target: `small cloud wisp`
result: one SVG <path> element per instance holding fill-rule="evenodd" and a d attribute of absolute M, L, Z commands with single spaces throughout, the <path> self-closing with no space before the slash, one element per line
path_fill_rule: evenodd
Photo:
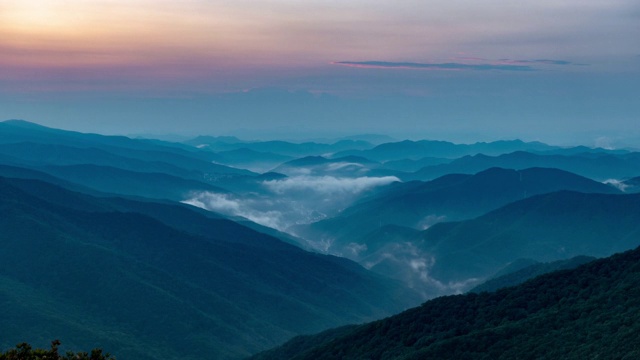
<path fill-rule="evenodd" d="M 402 69 L 425 70 L 473 71 L 504 71 L 527 72 L 540 70 L 536 65 L 544 66 L 549 65 L 556 66 L 583 65 L 564 60 L 546 59 L 526 59 L 522 60 L 512 59 L 501 59 L 495 60 L 471 57 L 455 58 L 448 62 L 429 62 L 425 63 L 411 62 L 369 61 L 342 61 L 332 62 L 331 64 L 336 65 L 360 68 L 383 69 Z"/>

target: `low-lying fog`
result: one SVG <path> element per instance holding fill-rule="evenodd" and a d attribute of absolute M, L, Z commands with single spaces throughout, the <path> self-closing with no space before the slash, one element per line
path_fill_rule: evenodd
<path fill-rule="evenodd" d="M 277 229 L 284 232 L 290 232 L 292 226 L 311 223 L 334 215 L 357 200 L 359 196 L 374 188 L 389 184 L 400 179 L 393 176 L 344 178 L 329 176 L 298 175 L 277 180 L 265 180 L 260 183 L 262 192 L 253 192 L 242 194 L 225 194 L 210 192 L 200 192 L 192 193 L 190 197 L 183 202 L 229 216 L 241 216 L 259 224 Z"/>

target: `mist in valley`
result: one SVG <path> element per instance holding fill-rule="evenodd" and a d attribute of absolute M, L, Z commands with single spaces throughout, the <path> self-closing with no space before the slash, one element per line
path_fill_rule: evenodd
<path fill-rule="evenodd" d="M 58 356 L 55 340 L 61 340 L 60 353 L 98 347 L 123 360 L 443 359 L 456 358 L 639 358 L 640 308 L 640 144 L 640 47 L 640 2 L 636 0 L 594 1 L 304 1 L 173 1 L 0 0 L 0 359 L 31 354 L 98 359 L 97 354 Z"/>

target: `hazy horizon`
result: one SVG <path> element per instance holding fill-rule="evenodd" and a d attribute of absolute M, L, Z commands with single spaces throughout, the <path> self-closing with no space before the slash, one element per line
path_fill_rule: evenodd
<path fill-rule="evenodd" d="M 342 2 L 277 0 L 266 2 L 250 0 L 227 3 L 194 0 L 178 3 L 144 0 L 95 2 L 79 0 L 9 1 L 0 5 L 0 119 L 22 119 L 53 127 L 108 134 L 235 135 L 252 138 L 300 138 L 331 137 L 363 133 L 379 133 L 401 138 L 424 138 L 463 142 L 521 138 L 563 145 L 606 143 L 616 147 L 640 144 L 638 117 L 640 113 L 640 42 L 632 35 L 640 32 L 640 5 L 633 0 L 515 3 L 499 0 L 480 3 L 427 1 L 373 2 L 350 1 Z"/>
<path fill-rule="evenodd" d="M 115 131 L 95 131 L 71 127 L 59 127 L 25 119 L 0 119 L 0 122 L 15 120 L 24 121 L 56 129 L 84 133 L 93 133 L 108 136 L 124 136 L 134 139 L 142 139 L 159 140 L 173 142 L 184 142 L 200 136 L 223 137 L 234 137 L 241 141 L 250 142 L 273 141 L 284 141 L 294 143 L 312 142 L 329 144 L 342 140 L 364 140 L 376 145 L 384 143 L 398 142 L 407 140 L 412 141 L 442 141 L 459 144 L 489 143 L 499 141 L 507 141 L 540 142 L 548 145 L 564 147 L 584 146 L 592 148 L 600 148 L 612 150 L 619 149 L 624 149 L 636 151 L 640 148 L 640 137 L 628 136 L 597 136 L 597 134 L 588 134 L 570 139 L 556 137 L 551 134 L 545 138 L 534 137 L 528 134 L 518 134 L 522 136 L 503 136 L 479 135 L 471 132 L 467 133 L 437 133 L 427 134 L 405 133 L 401 131 L 379 132 L 367 132 L 365 128 L 361 131 L 343 132 L 326 130 L 322 131 L 298 131 L 283 127 L 265 130 L 261 129 L 241 129 L 234 131 L 208 133 L 195 131 L 155 132 L 150 130 L 138 132 Z"/>

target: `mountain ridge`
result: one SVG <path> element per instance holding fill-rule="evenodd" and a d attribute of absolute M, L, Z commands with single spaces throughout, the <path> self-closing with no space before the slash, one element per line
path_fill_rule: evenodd
<path fill-rule="evenodd" d="M 298 337 L 279 347 L 249 358 L 253 360 L 360 359 L 447 359 L 454 358 L 477 359 L 549 358 L 580 359 L 597 357 L 608 358 L 632 358 L 640 355 L 640 350 L 635 340 L 637 336 L 640 292 L 640 248 L 593 261 L 571 270 L 562 270 L 537 277 L 522 284 L 495 292 L 441 297 L 392 317 L 367 324 L 330 330 L 315 336 Z"/>
<path fill-rule="evenodd" d="M 152 203 L 135 202 L 141 209 L 131 205 L 131 200 L 100 199 L 66 190 L 34 180 L 0 178 L 0 208 L 5 215 L 0 219 L 0 285 L 0 297 L 5 305 L 0 322 L 14 324 L 2 332 L 0 345 L 6 347 L 29 338 L 35 325 L 41 338 L 60 338 L 71 346 L 93 346 L 104 343 L 103 348 L 124 358 L 152 359 L 163 352 L 167 358 L 200 358 L 203 352 L 225 359 L 236 359 L 280 342 L 297 333 L 307 332 L 352 319 L 387 315 L 409 303 L 410 293 L 397 283 L 383 279 L 348 261 L 307 252 L 224 219 L 208 218 L 198 210 L 182 205 L 182 217 L 188 216 L 198 222 L 173 221 L 183 223 L 182 228 L 170 227 L 162 217 L 177 215 L 176 208 L 163 209 Z M 68 318 L 61 313 L 62 309 L 72 309 Z M 29 321 L 17 321 L 13 311 Z M 38 299 L 29 299 L 29 293 L 38 293 Z M 124 338 L 136 338 L 134 344 Z M 11 292 L 16 288 L 21 289 L 19 294 Z"/>

